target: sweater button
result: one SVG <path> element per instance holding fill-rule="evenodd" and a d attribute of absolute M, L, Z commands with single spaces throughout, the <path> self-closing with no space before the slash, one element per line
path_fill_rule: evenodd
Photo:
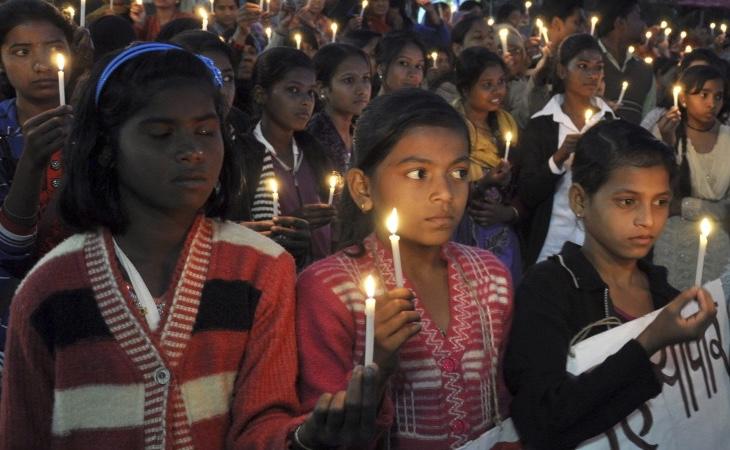
<path fill-rule="evenodd" d="M 161 385 L 165 385 L 169 383 L 170 379 L 170 371 L 165 368 L 160 368 L 155 371 L 154 376 L 156 382 Z"/>
<path fill-rule="evenodd" d="M 55 170 L 59 170 L 61 167 L 61 161 L 59 160 L 51 160 L 50 165 L 51 169 Z"/>
<path fill-rule="evenodd" d="M 452 432 L 456 434 L 461 434 L 465 431 L 466 427 L 466 424 L 461 420 L 454 420 L 451 424 Z"/>
<path fill-rule="evenodd" d="M 59 187 L 61 184 L 61 180 L 59 179 L 54 179 L 51 182 L 51 186 L 52 184 L 53 188 L 59 188 Z"/>
<path fill-rule="evenodd" d="M 456 366 L 456 362 L 452 358 L 448 357 L 449 358 L 444 358 L 441 362 L 441 367 L 443 371 L 448 372 L 452 372 L 455 370 Z"/>

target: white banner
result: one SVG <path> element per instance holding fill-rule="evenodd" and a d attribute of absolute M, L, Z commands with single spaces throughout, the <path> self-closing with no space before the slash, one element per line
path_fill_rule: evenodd
<path fill-rule="evenodd" d="M 730 449 L 730 436 L 727 429 L 730 424 L 730 347 L 728 311 L 720 280 L 704 285 L 717 304 L 717 318 L 708 328 L 703 338 L 696 341 L 667 347 L 653 355 L 651 359 L 664 382 L 661 394 L 647 402 L 609 431 L 583 443 L 578 449 L 592 450 L 599 449 L 622 450 L 641 449 L 678 450 L 709 450 Z M 587 339 L 574 346 L 574 357 L 568 357 L 567 371 L 577 375 L 597 365 L 616 352 L 627 342 L 640 334 L 659 312 L 655 311 L 648 315 Z"/>

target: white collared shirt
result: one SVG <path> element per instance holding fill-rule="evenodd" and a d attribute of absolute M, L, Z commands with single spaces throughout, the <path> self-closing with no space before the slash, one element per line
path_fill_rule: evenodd
<path fill-rule="evenodd" d="M 563 167 L 558 167 L 552 156 L 548 162 L 551 172 L 557 175 L 564 174 L 558 182 L 554 196 L 551 216 L 545 241 L 538 257 L 537 262 L 543 261 L 553 254 L 559 253 L 564 243 L 570 241 L 582 246 L 584 239 L 584 230 L 578 226 L 578 222 L 569 205 L 568 190 L 572 183 L 572 175 L 570 169 L 572 162 L 573 154 L 563 163 Z M 543 116 L 552 116 L 553 121 L 559 125 L 558 136 L 558 149 L 562 144 L 568 134 L 580 134 L 599 122 L 608 113 L 614 114 L 610 107 L 600 97 L 594 97 L 592 104 L 601 110 L 592 116 L 582 131 L 578 128 L 571 119 L 561 108 L 565 97 L 561 93 L 553 96 L 546 106 L 540 111 L 533 115 L 533 118 Z"/>

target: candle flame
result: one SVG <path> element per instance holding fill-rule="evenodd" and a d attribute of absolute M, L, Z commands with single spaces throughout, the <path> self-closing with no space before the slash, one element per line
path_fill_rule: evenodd
<path fill-rule="evenodd" d="M 336 35 L 338 28 L 338 24 L 335 22 L 334 21 L 331 25 L 331 28 L 333 35 Z"/>
<path fill-rule="evenodd" d="M 530 1 L 526 1 L 524 4 L 526 10 L 529 10 L 531 8 L 532 4 L 532 2 Z"/>
<path fill-rule="evenodd" d="M 265 29 L 265 33 L 268 39 L 270 40 L 272 35 L 272 31 L 271 27 L 266 27 Z"/>
<path fill-rule="evenodd" d="M 494 18 L 490 16 L 487 21 L 488 26 L 493 26 L 495 22 L 495 20 Z"/>
<path fill-rule="evenodd" d="M 628 48 L 628 52 L 629 54 L 633 54 L 635 51 L 635 47 L 633 46 L 629 46 Z"/>
<path fill-rule="evenodd" d="M 668 27 L 668 22 L 666 20 L 662 20 L 660 24 L 660 28 L 664 29 Z"/>
<path fill-rule="evenodd" d="M 394 235 L 397 234 L 399 222 L 397 210 L 396 208 L 393 208 L 391 213 L 388 217 L 386 221 L 386 227 L 390 233 Z"/>
<path fill-rule="evenodd" d="M 673 88 L 673 94 L 674 96 L 678 96 L 681 93 L 682 89 L 681 85 L 675 85 Z"/>
<path fill-rule="evenodd" d="M 75 15 L 75 9 L 71 6 L 67 6 L 64 10 L 70 17 L 74 17 Z"/>
<path fill-rule="evenodd" d="M 438 58 L 438 52 L 436 51 L 432 51 L 430 55 L 432 60 L 436 61 Z"/>
<path fill-rule="evenodd" d="M 716 27 L 716 23 L 715 22 L 711 22 L 713 23 L 710 23 L 710 27 L 712 31 L 713 29 L 713 32 Z"/>
<path fill-rule="evenodd" d="M 652 64 L 653 62 L 653 58 L 651 57 L 646 57 L 644 60 L 645 63 L 648 64 Z"/>
<path fill-rule="evenodd" d="M 693 49 L 691 45 L 687 45 L 684 50 L 684 53 L 690 53 L 694 50 Z"/>
<path fill-rule="evenodd" d="M 600 19 L 596 16 L 592 16 L 591 19 L 591 24 L 595 26 L 599 20 Z"/>
<path fill-rule="evenodd" d="M 622 89 L 627 89 L 629 85 L 628 81 L 623 81 L 622 84 Z"/>
<path fill-rule="evenodd" d="M 542 29 L 544 25 L 542 20 L 541 18 L 537 18 L 535 22 L 536 27 L 541 30 Z"/>
<path fill-rule="evenodd" d="M 505 134 L 505 139 L 508 144 L 511 143 L 512 139 L 513 139 L 513 135 L 511 131 L 507 131 Z"/>
<path fill-rule="evenodd" d="M 724 23 L 720 25 L 720 29 L 722 33 L 726 33 L 727 29 L 727 25 Z"/>
<path fill-rule="evenodd" d="M 500 38 L 506 40 L 508 36 L 509 31 L 505 28 L 502 28 L 499 32 L 499 34 Z"/>
<path fill-rule="evenodd" d="M 667 37 L 671 34 L 673 30 L 670 28 L 666 28 L 664 31 L 665 36 Z"/>
<path fill-rule="evenodd" d="M 712 229 L 712 225 L 710 220 L 706 217 L 701 220 L 700 227 L 701 235 L 706 238 L 708 237 Z"/>
<path fill-rule="evenodd" d="M 57 65 L 59 71 L 63 71 L 64 69 L 65 63 L 65 59 L 64 55 L 60 53 L 56 53 L 55 55 L 55 59 L 56 67 Z"/>
<path fill-rule="evenodd" d="M 367 0 L 363 0 L 361 3 L 362 10 L 365 10 L 366 9 L 368 5 L 368 1 Z"/>
<path fill-rule="evenodd" d="M 653 35 L 651 31 L 647 31 L 645 34 L 645 36 L 647 40 L 651 39 L 652 35 Z"/>
<path fill-rule="evenodd" d="M 368 275 L 364 281 L 364 287 L 366 294 L 368 298 L 374 298 L 375 294 L 375 280 L 373 276 L 372 275 Z"/>
<path fill-rule="evenodd" d="M 278 183 L 276 179 L 275 178 L 271 178 L 270 180 L 269 178 L 268 184 L 271 191 L 271 192 L 275 194 L 278 193 Z"/>
<path fill-rule="evenodd" d="M 208 16 L 208 12 L 202 7 L 199 7 L 197 11 L 198 14 L 203 20 L 207 20 Z"/>
<path fill-rule="evenodd" d="M 685 31 L 681 31 L 680 36 L 680 37 L 682 40 L 686 38 L 687 36 L 687 32 Z"/>
<path fill-rule="evenodd" d="M 329 187 L 333 189 L 338 185 L 339 181 L 339 177 L 338 175 L 333 173 L 329 178 Z"/>
<path fill-rule="evenodd" d="M 294 36 L 295 41 L 296 43 L 297 49 L 300 49 L 302 40 L 302 36 L 300 33 L 296 33 Z"/>
<path fill-rule="evenodd" d="M 593 115 L 593 111 L 591 109 L 587 109 L 584 114 L 584 116 L 586 123 L 591 119 Z"/>

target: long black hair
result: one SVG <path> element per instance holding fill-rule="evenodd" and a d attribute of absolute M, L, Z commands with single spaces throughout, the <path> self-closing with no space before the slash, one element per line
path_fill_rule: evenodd
<path fill-rule="evenodd" d="M 192 84 L 213 97 L 220 122 L 224 145 L 224 158 L 219 180 L 220 185 L 213 191 L 205 207 L 207 216 L 224 216 L 232 199 L 240 187 L 240 168 L 223 127 L 226 108 L 218 88 L 213 81 L 211 71 L 196 55 L 184 50 L 171 49 L 141 54 L 123 63 L 107 80 L 97 105 L 95 99 L 96 87 L 105 67 L 120 52 L 115 52 L 104 57 L 94 67 L 76 107 L 74 124 L 64 152 L 65 181 L 60 194 L 60 211 L 62 219 L 71 227 L 79 231 L 91 231 L 100 226 L 108 228 L 114 233 L 123 233 L 128 225 L 128 217 L 121 204 L 116 162 L 120 147 L 120 131 L 125 122 L 147 105 L 150 99 L 162 90 Z"/>
<path fill-rule="evenodd" d="M 597 40 L 591 34 L 583 33 L 570 35 L 563 40 L 559 47 L 558 54 L 558 63 L 566 68 L 571 61 L 582 52 L 588 50 L 597 52 L 600 56 L 602 52 Z M 553 93 L 565 93 L 565 82 L 557 76 L 557 73 L 552 73 Z"/>
<path fill-rule="evenodd" d="M 422 126 L 441 127 L 457 131 L 463 135 L 468 144 L 470 138 L 462 116 L 443 99 L 436 94 L 416 88 L 405 88 L 389 94 L 376 97 L 366 108 L 360 118 L 354 135 L 353 156 L 353 168 L 361 170 L 369 177 L 373 176 L 377 168 L 398 142 L 411 128 Z M 374 230 L 373 213 L 365 213 L 359 209 L 350 195 L 349 189 L 346 185 L 339 206 L 339 219 L 344 225 L 340 238 L 340 248 L 356 245 L 359 249 L 350 256 L 359 256 L 363 253 L 362 241 Z"/>

